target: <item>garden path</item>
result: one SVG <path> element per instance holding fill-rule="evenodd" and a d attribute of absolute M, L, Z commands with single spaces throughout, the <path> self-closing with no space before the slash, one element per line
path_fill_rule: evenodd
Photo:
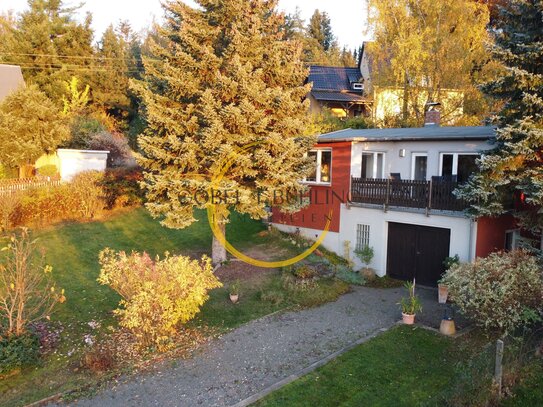
<path fill-rule="evenodd" d="M 233 405 L 297 372 L 358 340 L 395 324 L 401 317 L 397 304 L 405 289 L 375 289 L 356 286 L 351 292 L 340 297 L 337 301 L 315 308 L 272 315 L 248 323 L 199 348 L 191 358 L 162 364 L 150 372 L 122 378 L 91 399 L 81 400 L 74 405 L 85 406 L 207 406 L 228 406 Z M 422 297 L 424 310 L 419 320 L 428 325 L 438 326 L 442 311 L 438 305 L 436 291 L 419 289 L 418 294 Z"/>

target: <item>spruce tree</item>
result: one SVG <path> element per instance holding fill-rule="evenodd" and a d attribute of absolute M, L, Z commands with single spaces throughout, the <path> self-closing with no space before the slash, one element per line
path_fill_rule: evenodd
<path fill-rule="evenodd" d="M 21 13 L 10 27 L 6 27 L 10 32 L 4 37 L 0 49 L 0 62 L 21 65 L 26 82 L 35 84 L 59 106 L 62 106 L 62 99 L 65 90 L 64 83 L 76 74 L 84 84 L 90 83 L 93 50 L 92 48 L 93 32 L 91 28 L 91 17 L 88 13 L 83 23 L 77 22 L 75 15 L 78 8 L 69 8 L 65 7 L 62 0 L 28 0 L 29 9 Z"/>
<path fill-rule="evenodd" d="M 485 85 L 484 90 L 487 94 L 502 101 L 503 108 L 496 118 L 498 128 L 495 149 L 484 155 L 479 164 L 479 172 L 473 176 L 467 185 L 459 191 L 459 195 L 473 203 L 471 212 L 477 216 L 492 216 L 501 214 L 510 210 L 514 201 L 522 200 L 514 206 L 514 214 L 519 220 L 521 226 L 537 234 L 541 234 L 543 227 L 543 67 L 543 0 L 512 0 L 507 8 L 502 8 L 502 15 L 497 20 L 496 41 L 493 51 L 493 57 L 504 65 L 505 73 L 502 77 Z M 541 243 L 543 250 L 543 237 Z"/>
<path fill-rule="evenodd" d="M 4 167 L 14 168 L 31 164 L 45 153 L 52 153 L 63 142 L 69 138 L 69 130 L 66 119 L 62 115 L 60 109 L 42 92 L 34 85 L 27 87 L 22 88 L 6 97 L 0 105 L 0 162 Z"/>
<path fill-rule="evenodd" d="M 223 194 L 235 192 L 236 197 L 217 206 L 219 216 L 225 219 L 232 209 L 258 219 L 266 216 L 265 199 L 270 198 L 275 189 L 298 191 L 304 190 L 299 181 L 310 171 L 311 163 L 304 155 L 314 143 L 314 136 L 303 136 L 308 120 L 308 103 L 303 101 L 310 88 L 302 85 L 308 73 L 300 59 L 301 49 L 297 42 L 284 40 L 284 17 L 276 11 L 277 1 L 251 0 L 197 0 L 198 8 L 193 8 L 180 1 L 165 2 L 166 24 L 159 30 L 163 38 L 151 46 L 155 59 L 144 58 L 147 76 L 145 82 L 134 82 L 134 89 L 141 95 L 147 115 L 147 133 L 139 140 L 144 156 L 140 161 L 144 168 L 149 210 L 155 216 L 163 216 L 162 223 L 170 228 L 184 228 L 194 223 L 194 208 L 207 208 L 212 202 L 203 198 L 211 185 L 211 178 L 221 167 L 227 157 L 237 149 L 252 143 L 261 142 L 251 150 L 241 152 L 216 192 Z M 213 242 L 213 261 L 217 263 L 226 260 L 226 252 Z M 200 200 L 193 199 L 195 193 L 200 193 Z"/>

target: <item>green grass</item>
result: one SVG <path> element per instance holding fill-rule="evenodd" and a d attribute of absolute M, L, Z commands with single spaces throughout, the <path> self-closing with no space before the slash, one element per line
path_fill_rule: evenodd
<path fill-rule="evenodd" d="M 273 393 L 256 404 L 256 406 L 329 406 L 415 406 L 422 405 L 432 400 L 434 396 L 445 389 L 454 373 L 454 363 L 451 357 L 454 345 L 452 340 L 420 328 L 398 327 L 369 341 L 348 352 L 326 365 Z"/>
<path fill-rule="evenodd" d="M 521 384 L 514 388 L 512 396 L 502 402 L 502 407 L 514 407 L 543 406 L 543 360 L 539 359 L 534 361 L 530 365 L 525 373 L 526 376 Z"/>
<path fill-rule="evenodd" d="M 53 275 L 58 287 L 65 288 L 67 301 L 59 306 L 52 317 L 53 322 L 60 322 L 64 328 L 61 344 L 56 352 L 44 359 L 40 365 L 0 381 L 0 406 L 20 406 L 59 393 L 86 386 L 95 386 L 102 378 L 80 368 L 79 362 L 84 351 L 83 336 L 89 332 L 99 337 L 107 332 L 108 326 L 117 326 L 111 311 L 118 306 L 119 296 L 108 287 L 99 285 L 96 280 L 99 274 L 98 253 L 105 247 L 128 251 L 146 251 L 152 255 L 162 254 L 166 251 L 176 254 L 199 255 L 210 252 L 212 237 L 205 212 L 196 212 L 197 222 L 185 230 L 174 230 L 163 227 L 143 209 L 139 208 L 115 215 L 106 220 L 86 223 L 67 223 L 36 232 L 39 244 L 45 251 L 47 263 L 53 266 Z M 279 270 L 242 281 L 241 303 L 234 305 L 229 302 L 227 287 L 211 291 L 209 300 L 191 326 L 205 325 L 221 332 L 276 311 L 299 306 L 311 306 L 333 300 L 349 289 L 347 284 L 334 280 L 323 280 L 312 293 L 285 293 L 280 281 L 281 277 Z M 274 241 L 269 238 L 260 238 L 256 235 L 264 229 L 263 225 L 244 216 L 233 214 L 227 228 L 228 239 L 234 246 L 243 249 L 258 243 L 265 248 Z M 260 295 L 278 290 L 284 301 L 277 302 L 263 301 Z M 99 321 L 103 327 L 98 331 L 92 331 L 88 325 L 91 320 Z"/>

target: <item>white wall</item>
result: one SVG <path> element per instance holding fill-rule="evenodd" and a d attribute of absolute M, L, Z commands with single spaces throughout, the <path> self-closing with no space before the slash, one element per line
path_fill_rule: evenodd
<path fill-rule="evenodd" d="M 371 267 L 375 269 L 378 275 L 382 276 L 386 274 L 388 231 L 388 222 L 393 222 L 451 229 L 449 256 L 459 255 L 461 261 L 469 261 L 473 259 L 473 248 L 475 232 L 472 223 L 469 218 L 437 215 L 432 215 L 428 217 L 424 214 L 413 213 L 400 211 L 390 211 L 386 213 L 381 209 L 376 209 L 353 206 L 349 208 L 342 204 L 341 211 L 340 235 L 339 239 L 342 246 L 344 240 L 350 240 L 353 250 L 355 249 L 357 224 L 365 224 L 370 226 L 370 245 L 374 250 L 374 257 Z M 361 262 L 353 255 L 357 268 L 363 267 Z"/>
<path fill-rule="evenodd" d="M 79 150 L 60 149 L 57 152 L 60 162 L 60 169 L 61 179 L 64 181 L 69 181 L 76 175 L 81 172 L 93 170 L 101 171 L 105 171 L 107 164 L 107 158 L 110 151 Z"/>
<path fill-rule="evenodd" d="M 492 148 L 488 142 L 482 141 L 423 141 L 419 142 L 353 142 L 352 148 L 351 175 L 354 177 L 360 177 L 361 173 L 362 152 L 385 152 L 385 169 L 384 173 L 385 179 L 391 173 L 400 173 L 402 179 L 411 179 L 412 167 L 412 158 L 414 153 L 427 153 L 428 157 L 427 166 L 427 179 L 439 175 L 440 153 L 474 153 Z M 400 149 L 405 149 L 405 157 L 399 157 Z"/>
<path fill-rule="evenodd" d="M 302 236 L 313 241 L 319 240 L 318 239 L 323 232 L 323 231 L 314 229 L 298 227 L 294 226 L 276 223 L 271 223 L 275 228 L 283 232 L 290 233 L 295 233 L 298 229 Z M 343 255 L 343 244 L 340 240 L 340 234 L 335 232 L 328 232 L 325 237 L 323 241 L 322 245 L 326 250 L 332 251 L 341 256 Z"/>

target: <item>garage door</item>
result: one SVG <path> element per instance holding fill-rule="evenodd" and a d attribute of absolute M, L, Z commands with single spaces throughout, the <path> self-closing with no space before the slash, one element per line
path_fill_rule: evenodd
<path fill-rule="evenodd" d="M 438 281 L 445 269 L 443 262 L 449 255 L 450 237 L 450 229 L 438 228 L 398 223 L 389 223 L 387 257 L 387 274 L 391 277 L 403 280 L 412 280 L 416 277 L 416 282 L 423 285 L 436 286 Z"/>

